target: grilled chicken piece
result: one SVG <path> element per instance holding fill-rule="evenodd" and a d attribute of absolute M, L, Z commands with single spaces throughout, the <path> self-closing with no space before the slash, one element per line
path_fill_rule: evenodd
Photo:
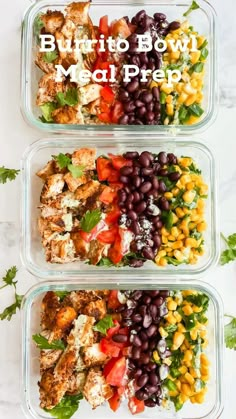
<path fill-rule="evenodd" d="M 42 217 L 41 216 L 38 220 L 38 230 L 41 236 L 43 236 L 45 232 L 46 231 L 50 232 L 51 235 L 52 233 L 52 232 L 49 228 L 49 224 L 48 220 Z"/>
<path fill-rule="evenodd" d="M 73 240 L 70 239 L 70 234 L 68 233 L 61 235 L 57 232 L 52 234 L 51 239 L 50 237 L 48 238 L 46 243 L 42 242 L 45 247 L 47 244 L 46 253 L 46 260 L 53 263 L 67 263 L 75 260 L 75 249 L 74 245 Z"/>
<path fill-rule="evenodd" d="M 77 119 L 77 112 L 75 108 L 67 105 L 66 106 L 56 109 L 52 112 L 52 115 L 53 119 L 56 123 L 63 124 L 75 124 L 79 123 Z"/>
<path fill-rule="evenodd" d="M 66 8 L 66 12 L 67 18 L 73 21 L 76 26 L 83 26 L 88 25 L 90 24 L 89 11 L 90 5 L 90 1 L 86 2 L 73 2 L 69 4 Z"/>
<path fill-rule="evenodd" d="M 49 338 L 48 339 L 49 343 L 53 342 L 52 341 L 61 339 L 65 337 L 66 333 L 70 327 L 71 327 L 74 320 L 76 319 L 77 315 L 76 311 L 70 306 L 66 306 L 68 307 L 62 307 L 57 313 L 55 317 L 55 320 L 53 328 Z"/>
<path fill-rule="evenodd" d="M 80 200 L 75 199 L 75 194 L 69 191 L 62 192 L 64 193 L 59 194 L 51 199 L 47 200 L 47 205 L 42 206 L 42 216 L 46 217 L 55 215 L 64 214 L 67 212 L 66 209 L 76 210 L 81 204 Z M 48 215 L 43 215 L 43 211 L 46 214 Z"/>
<path fill-rule="evenodd" d="M 84 372 L 85 369 L 86 371 L 86 366 L 81 355 L 82 354 L 79 354 L 75 368 L 76 372 Z"/>
<path fill-rule="evenodd" d="M 81 185 L 87 183 L 91 178 L 90 174 L 84 174 L 80 177 L 76 178 L 69 172 L 64 176 L 64 179 L 70 191 L 73 192 Z M 74 164 L 73 162 L 72 164 Z"/>
<path fill-rule="evenodd" d="M 47 177 L 56 173 L 55 170 L 55 162 L 54 160 L 50 160 L 43 169 L 40 170 L 35 174 L 39 177 L 45 181 L 47 180 Z"/>
<path fill-rule="evenodd" d="M 53 102 L 57 93 L 65 91 L 64 90 L 64 86 L 63 82 L 57 82 L 55 81 L 56 75 L 56 71 L 49 73 L 42 76 L 39 82 L 39 86 L 36 103 L 37 106 L 40 106 L 48 102 Z"/>
<path fill-rule="evenodd" d="M 84 363 L 86 367 L 87 368 L 96 366 L 100 366 L 107 362 L 109 358 L 108 356 L 101 352 L 99 343 L 96 343 L 91 346 L 92 347 L 87 347 L 82 350 L 82 355 Z"/>
<path fill-rule="evenodd" d="M 41 16 L 40 17 L 44 25 L 45 31 L 47 33 L 53 34 L 57 31 L 55 30 L 61 29 L 62 26 L 64 22 L 64 16 L 62 12 L 58 11 L 52 11 L 48 10 L 47 13 Z"/>
<path fill-rule="evenodd" d="M 45 61 L 44 57 L 45 55 L 45 53 L 38 51 L 37 56 L 36 54 L 35 64 L 45 73 L 53 73 L 55 70 L 55 65 L 57 64 L 61 64 L 61 61 L 59 57 L 56 57 L 54 61 L 49 63 L 50 62 Z"/>
<path fill-rule="evenodd" d="M 85 167 L 86 170 L 94 170 L 96 167 L 96 162 L 95 164 L 96 158 L 96 149 L 90 148 L 82 148 L 78 150 L 75 150 L 73 154 L 72 155 L 72 164 L 76 166 L 81 166 Z"/>
<path fill-rule="evenodd" d="M 87 107 L 86 105 L 86 110 L 89 114 L 94 115 L 95 115 L 95 116 L 99 114 L 100 110 L 101 101 L 99 97 L 98 99 L 94 100 L 94 101 L 89 103 Z"/>
<path fill-rule="evenodd" d="M 99 300 L 90 302 L 84 307 L 83 312 L 84 314 L 95 317 L 96 321 L 100 320 L 101 319 L 105 316 L 107 312 L 106 308 L 106 304 L 104 300 L 102 299 Z"/>
<path fill-rule="evenodd" d="M 66 213 L 64 214 L 52 216 L 48 216 L 46 219 L 41 217 L 38 221 L 38 228 L 40 232 L 41 235 L 44 235 L 44 231 L 46 230 L 50 230 L 52 235 L 53 232 L 67 232 L 72 230 L 73 224 L 73 220 L 72 213 Z"/>
<path fill-rule="evenodd" d="M 58 209 L 54 207 L 48 206 L 50 205 L 42 205 L 38 208 L 41 210 L 41 218 L 43 219 L 49 217 L 57 216 L 62 215 L 66 213 L 66 209 L 65 207 L 62 209 Z"/>
<path fill-rule="evenodd" d="M 50 198 L 55 198 L 58 194 L 62 193 L 65 183 L 63 174 L 53 174 L 48 177 L 44 185 L 41 193 L 40 200 L 43 203 Z"/>
<path fill-rule="evenodd" d="M 92 265 L 97 265 L 101 259 L 104 253 L 108 247 L 108 245 L 101 243 L 100 242 L 96 240 L 92 240 L 90 243 L 90 246 L 89 251 L 87 256 L 90 261 Z"/>
<path fill-rule="evenodd" d="M 58 349 L 56 350 L 42 350 L 40 354 L 40 370 L 42 371 L 53 367 L 59 359 L 63 351 Z"/>
<path fill-rule="evenodd" d="M 79 100 L 82 105 L 86 105 L 92 102 L 101 97 L 101 94 L 102 86 L 98 84 L 94 83 L 84 86 L 79 88 Z"/>
<path fill-rule="evenodd" d="M 55 320 L 56 314 L 60 307 L 60 301 L 57 295 L 52 291 L 48 291 L 44 297 L 42 301 L 41 323 L 42 330 L 52 330 Z"/>
<path fill-rule="evenodd" d="M 61 28 L 61 32 L 63 36 L 67 39 L 72 40 L 74 39 L 75 29 L 76 31 L 76 26 L 72 19 L 70 17 L 66 16 L 63 27 Z"/>
<path fill-rule="evenodd" d="M 110 385 L 106 384 L 105 378 L 102 374 L 102 372 L 99 367 L 94 367 L 96 368 L 91 368 L 88 373 L 85 385 L 83 390 L 83 394 L 87 401 L 88 401 L 94 410 L 96 408 L 105 402 L 107 400 L 112 397 L 113 393 L 113 391 Z"/>
<path fill-rule="evenodd" d="M 79 373 L 74 373 L 71 377 L 68 382 L 68 386 L 66 394 L 70 395 L 74 395 L 78 394 L 82 392 L 85 384 L 86 378 L 86 372 L 77 372 Z"/>
<path fill-rule="evenodd" d="M 81 314 L 78 317 L 74 322 L 74 326 L 68 337 L 67 341 L 69 345 L 76 345 L 77 347 L 90 346 L 94 343 L 93 342 L 94 335 L 92 327 L 95 323 L 95 319 L 92 317 Z"/>
<path fill-rule="evenodd" d="M 68 295 L 65 298 L 63 302 L 65 304 L 72 305 L 72 306 L 76 311 L 77 312 L 81 312 L 86 305 L 92 301 L 96 301 L 99 297 L 97 295 L 96 291 L 88 291 L 83 290 L 79 291 L 73 291 Z"/>
<path fill-rule="evenodd" d="M 71 234 L 71 238 L 73 242 L 75 250 L 75 256 L 82 260 L 86 258 L 89 247 L 89 243 L 85 242 L 82 237 L 81 238 L 80 232 L 72 232 Z"/>
<path fill-rule="evenodd" d="M 75 199 L 81 200 L 85 200 L 92 196 L 100 190 L 101 186 L 99 182 L 97 181 L 92 180 L 83 185 L 79 186 L 75 192 Z"/>

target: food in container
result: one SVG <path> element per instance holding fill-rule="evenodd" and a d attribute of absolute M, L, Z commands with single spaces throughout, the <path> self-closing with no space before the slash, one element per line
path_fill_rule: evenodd
<path fill-rule="evenodd" d="M 147 151 L 140 153 L 132 150 L 122 154 L 96 155 L 96 149 L 82 148 L 69 153 L 55 155 L 36 174 L 44 181 L 40 197 L 40 216 L 38 220 L 38 226 L 47 261 L 53 263 L 66 263 L 81 260 L 93 265 L 121 267 L 127 265 L 135 268 L 143 266 L 146 260 L 152 260 L 157 266 L 188 264 L 195 264 L 204 252 L 204 232 L 207 227 L 204 212 L 208 189 L 199 169 L 192 158 L 183 156 L 178 158 L 175 154 L 161 151 L 157 154 Z"/>
<path fill-rule="evenodd" d="M 99 26 L 95 26 L 89 15 L 90 2 L 77 2 L 68 4 L 63 12 L 59 10 L 49 10 L 45 13 L 36 16 L 34 24 L 35 41 L 40 44 L 36 51 L 35 63 L 44 73 L 39 80 L 36 104 L 40 107 L 42 114 L 41 121 L 45 123 L 74 124 L 82 124 L 167 125 L 194 124 L 199 121 L 204 111 L 201 106 L 203 98 L 204 64 L 208 56 L 207 39 L 193 28 L 187 20 L 168 22 L 165 14 L 157 12 L 151 17 L 145 10 L 141 10 L 133 17 L 121 16 L 111 21 L 107 15 L 100 18 Z M 125 48 L 122 44 L 121 39 L 126 41 Z"/>
<path fill-rule="evenodd" d="M 142 417 L 152 417 L 157 414 L 162 418 L 173 418 L 179 409 L 183 418 L 207 417 L 214 418 L 219 415 L 222 407 L 221 381 L 222 377 L 221 351 L 222 343 L 221 304 L 210 288 L 196 284 L 194 287 L 173 284 L 150 287 L 143 285 L 138 290 L 124 284 L 118 289 L 97 288 L 71 284 L 64 287 L 53 284 L 39 285 L 28 296 L 24 304 L 24 345 L 27 344 L 24 356 L 24 394 L 32 416 L 36 418 L 53 416 L 64 409 L 63 414 L 71 417 L 79 407 L 78 413 L 82 418 L 90 412 L 93 417 L 108 416 L 110 409 L 126 417 L 129 409 L 132 414 L 138 414 Z"/>

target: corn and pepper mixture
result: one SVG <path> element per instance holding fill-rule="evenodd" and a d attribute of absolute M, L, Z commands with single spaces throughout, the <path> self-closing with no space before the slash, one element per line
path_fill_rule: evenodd
<path fill-rule="evenodd" d="M 193 290 L 187 290 L 183 291 L 173 292 L 172 296 L 167 298 L 167 303 L 168 313 L 165 317 L 165 321 L 159 329 L 162 338 L 165 339 L 169 348 L 172 353 L 172 357 L 161 360 L 156 350 L 153 354 L 154 362 L 163 363 L 169 366 L 169 373 L 164 383 L 165 390 L 164 394 L 163 405 L 166 406 L 170 401 L 174 403 L 176 411 L 180 410 L 185 402 L 197 403 L 203 404 L 207 388 L 206 384 L 209 379 L 209 361 L 207 356 L 204 351 L 208 344 L 206 327 L 208 320 L 205 314 L 208 308 L 209 303 L 209 299 L 206 295 Z"/>
<path fill-rule="evenodd" d="M 203 255 L 204 251 L 204 242 L 202 233 L 206 230 L 207 226 L 204 216 L 205 206 L 205 200 L 207 197 L 208 186 L 205 184 L 200 171 L 190 157 L 182 157 L 178 160 L 178 164 L 174 166 L 173 170 L 178 171 L 181 175 L 180 179 L 175 183 L 165 185 L 170 188 L 164 195 L 170 203 L 171 210 L 164 216 L 165 226 L 161 229 L 162 237 L 162 244 L 157 255 L 155 260 L 158 266 L 165 266 L 168 264 L 178 265 L 182 263 L 194 264 L 198 261 L 198 256 Z"/>
<path fill-rule="evenodd" d="M 181 25 L 179 29 L 170 32 L 166 37 L 166 41 L 174 40 L 176 42 L 180 41 L 183 43 L 185 39 L 189 39 L 187 51 L 181 52 L 180 50 L 174 51 L 169 42 L 167 52 L 163 54 L 163 65 L 162 69 L 166 72 L 168 70 L 180 70 L 182 76 L 181 80 L 170 87 L 167 83 L 167 78 L 159 83 L 152 82 L 152 85 L 159 86 L 161 92 L 160 97 L 160 101 L 162 109 L 162 122 L 164 125 L 175 124 L 186 124 L 191 125 L 197 123 L 204 112 L 201 106 L 203 98 L 204 63 L 208 55 L 207 42 L 206 38 L 200 35 L 190 26 L 188 21 L 184 21 Z M 193 42 L 191 35 L 196 37 L 197 43 L 197 51 L 190 51 Z"/>

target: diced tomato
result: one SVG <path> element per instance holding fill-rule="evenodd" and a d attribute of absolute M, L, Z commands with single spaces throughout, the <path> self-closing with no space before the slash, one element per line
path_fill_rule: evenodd
<path fill-rule="evenodd" d="M 110 153 L 108 153 L 109 156 L 112 162 L 113 167 L 118 170 L 125 166 L 132 166 L 132 161 L 130 160 L 125 159 L 123 156 L 119 155 L 114 155 Z"/>
<path fill-rule="evenodd" d="M 103 369 L 103 376 L 106 377 L 110 372 L 116 363 L 116 361 L 120 358 L 116 357 L 113 357 L 115 358 L 110 359 L 105 365 Z"/>
<path fill-rule="evenodd" d="M 122 305 L 118 299 L 118 290 L 111 290 L 109 295 L 108 298 L 108 308 L 111 309 L 115 310 L 119 308 Z"/>
<path fill-rule="evenodd" d="M 120 178 L 120 175 L 118 171 L 119 170 L 113 169 L 110 172 L 109 177 L 108 175 L 108 180 L 110 183 L 114 183 L 118 182 Z"/>
<path fill-rule="evenodd" d="M 126 358 L 131 356 L 132 347 L 130 346 L 126 347 L 125 346 L 122 350 L 122 355 L 126 357 Z"/>
<path fill-rule="evenodd" d="M 106 377 L 106 382 L 111 385 L 113 386 L 117 386 L 118 387 L 123 385 L 124 378 L 126 371 L 126 359 L 125 357 L 121 357 L 116 361 L 114 365 L 109 372 Z"/>
<path fill-rule="evenodd" d="M 101 230 L 103 230 L 106 225 L 105 221 L 103 220 L 101 220 L 89 233 L 85 232 L 82 229 L 80 232 L 81 237 L 87 242 L 91 242 L 89 241 L 96 239 L 97 236 Z"/>
<path fill-rule="evenodd" d="M 116 124 L 118 123 L 120 118 L 124 113 L 123 106 L 121 102 L 117 101 L 116 101 L 113 108 L 111 112 L 111 119 L 112 123 Z"/>
<path fill-rule="evenodd" d="M 113 319 L 113 323 L 116 325 L 112 327 L 107 330 L 107 337 L 111 338 L 113 335 L 117 334 L 120 328 L 120 326 L 119 322 L 115 319 L 114 321 Z"/>
<path fill-rule="evenodd" d="M 114 93 L 110 87 L 108 86 L 104 86 L 101 91 L 101 95 L 104 100 L 108 103 L 112 104 L 114 101 L 114 97 L 115 97 Z"/>
<path fill-rule="evenodd" d="M 107 188 L 106 186 L 99 197 L 99 200 L 104 203 L 107 204 L 111 203 L 115 200 L 117 196 L 117 192 L 112 189 L 111 187 L 107 186 Z"/>
<path fill-rule="evenodd" d="M 96 162 L 98 177 L 99 181 L 103 181 L 107 180 L 110 174 L 112 169 L 112 165 L 110 160 L 102 157 L 98 157 Z"/>
<path fill-rule="evenodd" d="M 109 104 L 103 101 L 101 101 L 100 104 L 100 109 L 101 113 L 108 113 L 110 112 L 110 108 Z"/>
<path fill-rule="evenodd" d="M 91 233 L 88 233 L 81 230 L 80 233 L 80 235 L 84 241 L 88 243 L 89 242 L 91 241 Z"/>
<path fill-rule="evenodd" d="M 111 410 L 115 411 L 113 412 L 117 411 L 121 403 L 121 395 L 117 392 L 119 391 L 115 390 L 113 395 L 108 401 L 108 402 L 110 406 Z"/>
<path fill-rule="evenodd" d="M 129 27 L 124 18 L 121 18 L 114 23 L 113 21 L 111 25 L 112 26 L 112 30 L 111 35 L 115 36 L 113 37 L 118 37 L 118 36 L 124 39 L 126 39 L 130 34 L 131 36 L 131 32 L 129 28 Z"/>
<path fill-rule="evenodd" d="M 111 121 L 111 116 L 110 112 L 103 112 L 99 114 L 98 113 L 98 117 L 100 121 L 106 123 L 110 123 Z"/>
<path fill-rule="evenodd" d="M 118 394 L 121 396 L 124 394 L 125 390 L 126 387 L 124 386 L 119 386 L 117 389 Z"/>
<path fill-rule="evenodd" d="M 120 348 L 113 343 L 112 341 L 105 338 L 102 338 L 100 342 L 100 346 L 101 352 L 102 352 L 107 355 L 111 357 L 117 358 L 119 356 L 120 352 Z"/>
<path fill-rule="evenodd" d="M 133 415 L 136 414 L 140 413 L 144 411 L 145 407 L 144 401 L 139 400 L 135 397 L 134 396 L 130 398 L 128 402 L 128 406 L 130 411 Z"/>
<path fill-rule="evenodd" d="M 99 28 L 100 32 L 106 36 L 110 35 L 109 34 L 109 28 L 108 19 L 108 15 L 104 15 L 106 16 L 101 17 L 99 23 Z"/>
<path fill-rule="evenodd" d="M 102 232 L 98 234 L 97 239 L 98 240 L 103 243 L 110 244 L 114 243 L 117 235 L 118 233 L 118 228 L 117 226 L 113 226 L 108 230 L 102 231 Z"/>
<path fill-rule="evenodd" d="M 109 249 L 108 254 L 108 256 L 110 259 L 114 264 L 118 264 L 122 259 L 123 257 L 121 243 L 121 239 L 119 235 L 118 235 L 113 246 Z"/>
<path fill-rule="evenodd" d="M 118 208 L 113 210 L 107 214 L 105 220 L 108 225 L 110 225 L 117 222 L 119 218 L 121 213 L 119 209 Z"/>

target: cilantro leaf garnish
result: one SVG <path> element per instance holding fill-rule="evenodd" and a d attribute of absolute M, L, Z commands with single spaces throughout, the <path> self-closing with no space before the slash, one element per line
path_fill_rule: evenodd
<path fill-rule="evenodd" d="M 208 308 L 209 302 L 209 298 L 206 294 L 202 294 L 198 293 L 199 294 L 192 294 L 185 297 L 185 300 L 192 303 L 198 307 L 202 307 L 202 312 L 205 312 Z"/>
<path fill-rule="evenodd" d="M 97 331 L 105 335 L 107 334 L 107 330 L 114 326 L 114 323 L 111 315 L 107 315 L 102 319 L 94 326 L 93 325 L 93 330 L 96 331 Z"/>
<path fill-rule="evenodd" d="M 224 250 L 221 254 L 220 260 L 220 264 L 223 265 L 232 261 L 236 260 L 236 233 L 229 235 L 227 239 L 221 232 L 221 236 L 228 248 L 229 249 Z"/>
<path fill-rule="evenodd" d="M 52 409 L 43 409 L 47 412 L 53 417 L 57 419 L 70 419 L 78 409 L 80 400 L 84 399 L 83 398 L 82 394 L 78 394 L 80 395 L 74 395 L 68 396 L 70 395 L 65 395 L 62 399 L 59 404 Z"/>
<path fill-rule="evenodd" d="M 225 344 L 227 348 L 236 350 L 236 318 L 231 316 L 226 316 L 231 318 L 230 324 L 229 322 L 224 328 L 224 332 Z"/>
<path fill-rule="evenodd" d="M 60 301 L 64 301 L 62 300 L 70 293 L 67 291 L 58 291 L 60 290 L 56 291 L 55 290 L 55 294 L 60 298 Z"/>
<path fill-rule="evenodd" d="M 58 54 L 56 50 L 52 51 L 45 52 L 44 56 L 43 54 L 43 60 L 47 63 L 52 63 L 58 56 Z"/>
<path fill-rule="evenodd" d="M 60 168 L 62 169 L 67 167 L 68 169 L 71 173 L 74 178 L 78 178 L 82 176 L 84 173 L 85 167 L 80 165 L 77 166 L 72 164 L 71 158 L 68 156 L 62 153 L 61 153 L 57 156 L 53 155 L 52 157 L 56 160 Z"/>
<path fill-rule="evenodd" d="M 21 304 L 23 297 L 23 295 L 19 295 L 16 291 L 16 287 L 17 281 L 14 281 L 17 271 L 17 270 L 16 266 L 13 266 L 13 267 L 7 270 L 6 273 L 5 277 L 2 278 L 4 285 L 0 287 L 1 290 L 7 286 L 13 286 L 14 288 L 14 292 L 15 302 L 11 305 L 5 308 L 1 314 L 0 312 L 0 320 L 5 320 L 6 318 L 9 322 L 10 321 L 13 315 L 16 314 L 17 309 L 21 309 Z"/>
<path fill-rule="evenodd" d="M 35 18 L 33 26 L 33 32 L 37 42 L 38 44 L 40 40 L 39 37 L 39 36 L 43 27 L 44 27 L 44 24 L 42 20 L 41 19 L 42 13 L 39 13 Z"/>
<path fill-rule="evenodd" d="M 8 180 L 11 181 L 15 180 L 16 176 L 20 173 L 20 170 L 6 168 L 3 166 L 1 166 L 0 169 L 0 183 L 5 184 Z"/>
<path fill-rule="evenodd" d="M 200 7 L 195 0 L 193 0 L 192 4 L 191 5 L 187 11 L 182 15 L 186 17 L 194 10 L 196 10 L 200 8 Z"/>
<path fill-rule="evenodd" d="M 101 221 L 102 215 L 101 211 L 98 209 L 96 209 L 91 211 L 87 210 L 87 211 L 81 220 L 81 227 L 83 231 L 88 233 Z"/>
<path fill-rule="evenodd" d="M 78 92 L 77 88 L 69 88 L 66 93 L 60 92 L 56 95 L 57 100 L 60 106 L 62 106 L 62 107 L 66 105 L 71 106 L 76 106 L 74 105 L 78 104 Z"/>
<path fill-rule="evenodd" d="M 42 110 L 43 118 L 43 122 L 45 122 L 49 123 L 54 122 L 53 120 L 52 113 L 57 107 L 55 103 L 53 102 L 47 102 L 40 106 L 41 112 Z"/>
<path fill-rule="evenodd" d="M 32 336 L 32 337 L 34 341 L 37 345 L 39 349 L 43 350 L 44 349 L 57 349 L 64 350 L 65 348 L 65 346 L 62 340 L 58 340 L 52 341 L 50 344 L 46 338 L 39 334 L 36 334 Z"/>

